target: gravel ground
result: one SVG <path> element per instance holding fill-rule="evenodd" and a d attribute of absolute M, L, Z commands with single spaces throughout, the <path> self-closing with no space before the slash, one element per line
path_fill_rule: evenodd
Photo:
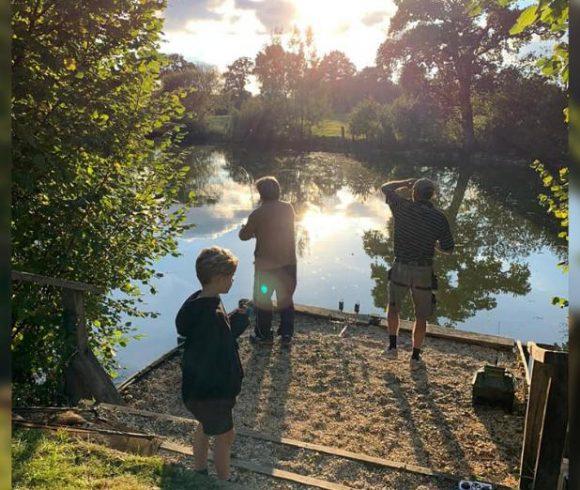
<path fill-rule="evenodd" d="M 245 338 L 240 341 L 240 351 L 246 374 L 234 413 L 236 426 L 259 430 L 269 434 L 331 446 L 402 462 L 415 464 L 458 475 L 473 476 L 510 486 L 516 486 L 525 412 L 523 372 L 515 354 L 501 353 L 493 349 L 427 337 L 424 353 L 427 369 L 411 371 L 408 360 L 411 351 L 409 334 L 401 333 L 399 360 L 386 360 L 382 353 L 386 333 L 376 327 L 350 327 L 350 338 L 342 339 L 337 336 L 344 324 L 297 315 L 295 340 L 291 350 L 282 350 L 279 346 L 254 348 Z M 420 484 L 430 488 L 450 488 L 444 484 L 406 473 L 381 470 L 327 455 L 289 448 L 239 436 L 234 449 L 239 458 L 274 464 L 279 468 L 345 484 L 357 488 L 417 488 Z M 180 360 L 176 356 L 124 391 L 127 402 L 136 408 L 190 417 L 180 398 Z M 471 382 L 474 372 L 485 363 L 495 363 L 496 359 L 518 377 L 517 404 L 512 414 L 493 408 L 474 408 L 471 403 Z M 252 488 L 295 488 L 291 486 L 273 486 L 273 480 L 266 478 L 264 485 L 257 481 L 242 483 Z M 184 426 L 172 435 L 182 443 L 187 442 L 191 436 Z M 160 434 L 172 434 L 165 428 Z"/>

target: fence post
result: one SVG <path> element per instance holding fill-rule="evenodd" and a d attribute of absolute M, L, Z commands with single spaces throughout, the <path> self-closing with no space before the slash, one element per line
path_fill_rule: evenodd
<path fill-rule="evenodd" d="M 88 345 L 88 333 L 85 316 L 83 291 L 63 288 L 62 293 L 63 317 L 63 326 L 66 346 L 66 363 L 64 377 L 65 394 L 73 404 L 84 398 L 105 402 L 123 404 L 122 399 L 110 378 Z"/>
<path fill-rule="evenodd" d="M 555 351 L 541 347 L 534 343 L 529 343 L 530 359 L 532 363 L 530 387 L 527 405 L 520 471 L 519 489 L 524 490 L 530 489 L 537 490 L 552 490 L 557 488 L 565 445 L 568 420 L 567 415 L 568 402 L 567 379 L 567 353 Z"/>

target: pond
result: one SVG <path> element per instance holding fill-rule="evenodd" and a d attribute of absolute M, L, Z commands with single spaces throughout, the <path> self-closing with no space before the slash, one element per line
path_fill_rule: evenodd
<path fill-rule="evenodd" d="M 156 295 L 144 295 L 144 308 L 158 312 L 159 318 L 134 321 L 143 339 L 131 342 L 118 353 L 124 378 L 176 345 L 174 318 L 183 301 L 199 287 L 195 274 L 195 260 L 200 250 L 215 244 L 232 250 L 241 260 L 231 292 L 223 298 L 227 309 L 234 309 L 240 297 L 251 298 L 254 241 L 241 242 L 237 235 L 241 225 L 258 202 L 258 196 L 251 183 L 265 175 L 275 175 L 281 183 L 284 199 L 292 203 L 297 214 L 298 286 L 295 296 L 296 303 L 336 309 L 340 299 L 344 299 L 346 311 L 353 311 L 355 302 L 360 302 L 361 313 L 376 313 L 384 315 L 387 301 L 387 271 L 393 259 L 391 214 L 379 190 L 384 181 L 425 176 L 436 181 L 440 189 L 436 205 L 445 212 L 453 229 L 457 246 L 454 255 L 437 255 L 435 268 L 439 279 L 438 310 L 433 322 L 448 327 L 547 343 L 561 343 L 566 339 L 567 311 L 551 305 L 552 296 L 567 296 L 568 280 L 556 265 L 565 258 L 565 247 L 558 240 L 553 224 L 536 200 L 541 188 L 535 173 L 526 166 L 507 161 L 484 164 L 454 164 L 429 156 L 407 158 L 390 156 L 354 157 L 330 153 L 305 153 L 259 154 L 206 147 L 194 148 L 190 157 L 191 177 L 182 195 L 196 191 L 196 205 L 187 209 L 187 223 L 196 225 L 179 237 L 180 257 L 169 256 L 157 261 L 156 270 L 164 275 L 155 281 Z M 405 318 L 412 317 L 412 306 L 407 303 L 401 315 Z"/>

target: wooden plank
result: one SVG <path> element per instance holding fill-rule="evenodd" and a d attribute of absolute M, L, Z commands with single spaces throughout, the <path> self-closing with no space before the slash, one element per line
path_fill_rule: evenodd
<path fill-rule="evenodd" d="M 232 458 L 231 465 L 235 467 L 272 477 L 289 481 L 313 487 L 329 490 L 349 490 L 351 487 L 346 486 L 315 478 L 279 469 L 273 466 L 269 465 L 260 464 L 243 460 Z M 161 445 L 161 449 L 171 452 L 189 456 L 193 456 L 193 451 L 191 447 L 167 441 L 164 441 Z"/>
<path fill-rule="evenodd" d="M 533 357 L 534 361 L 540 362 L 548 364 L 567 366 L 568 362 L 568 353 L 564 351 L 557 351 L 552 348 L 548 347 L 541 346 L 534 342 L 531 342 L 527 345 L 531 346 L 531 350 L 530 355 Z"/>
<path fill-rule="evenodd" d="M 510 338 L 492 335 L 457 330 L 430 324 L 427 327 L 427 336 L 488 347 L 501 350 L 513 351 L 515 344 L 515 340 Z M 341 313 L 340 311 L 317 307 L 302 305 L 295 305 L 295 311 L 298 313 L 319 318 L 330 319 L 338 319 L 347 320 L 357 325 L 368 325 L 369 315 L 356 315 L 353 313 Z M 400 330 L 411 332 L 413 327 L 413 322 L 406 320 L 400 320 Z M 387 328 L 386 319 L 381 317 L 380 327 Z"/>
<path fill-rule="evenodd" d="M 142 455 L 151 455 L 156 454 L 161 444 L 162 440 L 159 436 L 140 433 L 126 432 L 94 428 L 86 428 L 74 427 L 63 425 L 46 425 L 23 421 L 14 420 L 14 425 L 27 429 L 40 430 L 46 432 L 50 432 L 63 431 L 74 437 L 91 442 L 98 442 L 117 450 L 126 451 Z"/>
<path fill-rule="evenodd" d="M 557 488 L 564 450 L 568 418 L 567 367 L 557 366 L 549 382 L 547 400 L 545 408 L 536 462 L 534 484 L 534 490 L 549 490 Z"/>
<path fill-rule="evenodd" d="M 142 378 L 154 369 L 164 362 L 174 357 L 179 351 L 182 347 L 183 343 L 179 343 L 176 347 L 167 352 L 158 358 L 148 365 L 131 376 L 117 386 L 117 390 L 120 394 L 127 389 L 131 385 Z"/>
<path fill-rule="evenodd" d="M 386 468 L 389 469 L 402 471 L 459 482 L 462 478 L 458 476 L 424 467 L 395 461 L 387 459 L 349 451 L 338 448 L 281 437 L 277 437 L 249 429 L 241 428 L 236 428 L 236 433 L 241 436 L 250 437 L 261 440 L 318 452 Z M 198 424 L 196 420 L 192 418 L 177 416 L 133 408 L 133 407 L 114 405 L 106 403 L 101 403 L 96 406 L 141 416 L 155 418 L 180 423 Z M 505 487 L 495 485 L 494 488 L 500 489 Z"/>
<path fill-rule="evenodd" d="M 524 489 L 531 488 L 529 485 L 534 478 L 539 441 L 539 436 L 542 424 L 547 395 L 547 388 L 551 372 L 551 366 L 545 364 L 540 362 L 534 362 L 532 369 L 531 381 L 526 412 L 524 431 L 524 438 L 521 457 L 520 472 L 520 483 L 519 488 Z"/>
<path fill-rule="evenodd" d="M 29 282 L 41 285 L 47 285 L 72 290 L 100 293 L 104 292 L 103 288 L 81 282 L 54 278 L 31 273 L 16 271 L 11 271 L 11 277 L 13 281 L 25 282 Z"/>
<path fill-rule="evenodd" d="M 529 386 L 531 382 L 531 378 L 530 373 L 527 349 L 526 350 L 522 343 L 520 339 L 516 342 L 519 355 L 524 369 L 525 375 L 526 384 Z"/>

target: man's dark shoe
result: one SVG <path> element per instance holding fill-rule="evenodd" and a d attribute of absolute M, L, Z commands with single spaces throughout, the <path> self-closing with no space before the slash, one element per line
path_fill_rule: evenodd
<path fill-rule="evenodd" d="M 255 345 L 265 345 L 269 346 L 273 345 L 273 337 L 263 337 L 255 335 L 253 335 L 253 334 L 249 336 L 250 342 Z"/>

